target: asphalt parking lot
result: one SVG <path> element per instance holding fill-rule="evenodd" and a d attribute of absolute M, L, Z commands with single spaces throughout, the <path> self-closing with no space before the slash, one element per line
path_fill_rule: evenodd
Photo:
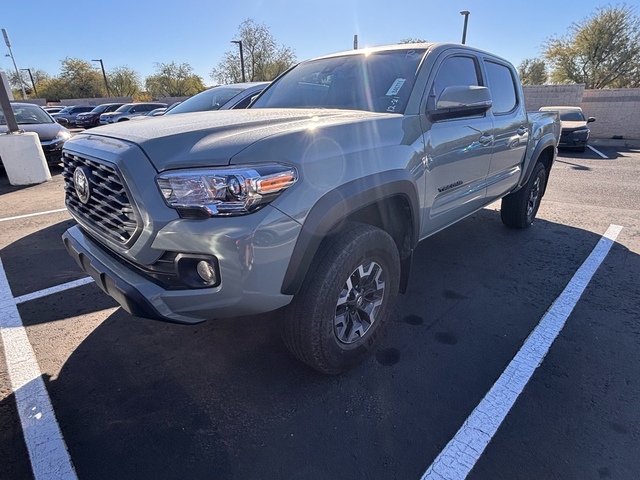
<path fill-rule="evenodd" d="M 51 478 L 107 479 L 122 478 L 316 479 L 351 478 L 386 479 L 460 478 L 459 464 L 476 455 L 469 479 L 598 478 L 630 479 L 640 477 L 640 182 L 640 150 L 599 146 L 580 155 L 561 151 L 535 224 L 525 232 L 504 228 L 495 204 L 419 244 L 407 294 L 401 296 L 381 348 L 361 366 L 340 377 L 323 377 L 292 358 L 278 338 L 278 314 L 211 321 L 193 326 L 180 326 L 131 317 L 86 278 L 65 251 L 59 236 L 73 223 L 65 210 L 61 169 L 52 169 L 53 181 L 30 187 L 12 187 L 0 172 L 0 314 L 3 318 L 0 363 L 0 477 L 4 479 Z M 566 317 L 531 370 L 521 387 L 509 381 L 511 368 L 545 319 L 556 319 L 555 307 L 565 308 Z M 503 385 L 513 399 L 513 407 L 494 402 L 488 410 L 480 407 L 494 385 Z M 481 451 L 458 435 L 465 423 L 475 429 L 487 447 Z M 53 439 L 53 447 L 38 458 L 29 457 L 30 443 Z M 25 400 L 31 391 L 48 395 L 36 408 Z M 41 434 L 38 430 L 41 419 L 60 428 Z M 577 302 L 568 306 L 563 293 L 568 291 Z M 501 408 L 506 416 L 491 431 Z M 584 282 L 584 291 L 576 289 L 576 278 Z"/>

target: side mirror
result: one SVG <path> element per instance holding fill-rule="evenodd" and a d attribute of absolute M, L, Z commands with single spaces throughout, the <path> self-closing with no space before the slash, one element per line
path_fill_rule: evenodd
<path fill-rule="evenodd" d="M 591 123 L 596 121 L 596 118 L 594 117 L 590 117 L 587 119 L 587 123 Z"/>
<path fill-rule="evenodd" d="M 67 125 L 68 127 L 69 123 L 68 119 L 60 117 L 59 117 L 55 119 L 57 123 L 58 123 L 66 127 Z"/>
<path fill-rule="evenodd" d="M 457 85 L 446 87 L 436 101 L 436 109 L 426 112 L 434 121 L 478 115 L 485 113 L 492 105 L 492 101 L 490 93 L 487 87 L 469 85 Z"/>

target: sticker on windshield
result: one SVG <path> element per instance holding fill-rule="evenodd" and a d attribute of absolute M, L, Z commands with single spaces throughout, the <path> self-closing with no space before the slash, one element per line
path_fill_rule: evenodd
<path fill-rule="evenodd" d="M 386 96 L 395 96 L 400 90 L 403 85 L 406 81 L 406 79 L 404 78 L 397 78 L 393 83 L 386 94 Z"/>

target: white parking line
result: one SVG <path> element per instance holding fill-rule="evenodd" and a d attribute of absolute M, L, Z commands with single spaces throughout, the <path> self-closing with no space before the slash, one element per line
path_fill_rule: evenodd
<path fill-rule="evenodd" d="M 11 217 L 5 218 L 0 218 L 0 222 L 15 220 L 20 219 L 47 214 L 54 213 L 62 212 L 68 210 L 65 208 L 61 209 L 59 209 L 42 212 Z"/>
<path fill-rule="evenodd" d="M 77 478 L 63 438 L 34 353 L 21 319 L 7 279 L 1 259 L 0 260 L 0 335 L 3 345 L 11 387 L 14 393 L 18 412 L 35 480 L 45 480 L 53 478 L 67 480 L 76 480 Z"/>
<path fill-rule="evenodd" d="M 588 145 L 586 146 L 597 154 L 604 159 L 608 159 L 608 157 L 598 150 L 590 145 Z"/>
<path fill-rule="evenodd" d="M 29 301 L 47 296 L 56 293 L 87 284 L 92 283 L 94 280 L 90 277 L 85 277 L 85 278 L 70 282 L 60 285 L 35 292 L 14 298 L 15 304 L 20 304 Z"/>
<path fill-rule="evenodd" d="M 589 256 L 575 274 L 565 289 L 552 305 L 503 373 L 480 403 L 474 410 L 454 437 L 447 445 L 424 474 L 422 480 L 449 480 L 466 478 L 480 457 L 536 369 L 540 365 L 595 272 L 606 256 L 621 230 L 621 226 L 611 225 Z"/>

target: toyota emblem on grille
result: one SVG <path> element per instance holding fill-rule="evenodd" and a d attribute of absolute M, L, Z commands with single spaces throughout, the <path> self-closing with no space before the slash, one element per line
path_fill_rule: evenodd
<path fill-rule="evenodd" d="M 88 177 L 83 168 L 78 166 L 74 171 L 73 178 L 75 186 L 75 190 L 77 194 L 79 199 L 83 204 L 87 204 L 89 202 L 91 195 L 91 188 Z"/>

